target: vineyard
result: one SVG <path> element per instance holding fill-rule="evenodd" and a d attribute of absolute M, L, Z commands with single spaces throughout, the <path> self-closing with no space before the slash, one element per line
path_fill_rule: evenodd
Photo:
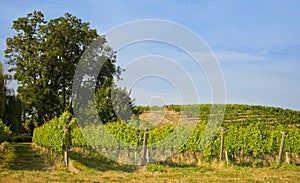
<path fill-rule="evenodd" d="M 139 121 L 139 126 L 146 126 L 150 127 L 148 135 L 148 154 L 147 161 L 150 162 L 166 158 L 170 154 L 178 150 L 181 160 L 191 156 L 196 161 L 204 161 L 211 162 L 218 159 L 220 154 L 220 135 L 221 129 L 225 129 L 224 143 L 224 147 L 228 160 L 233 163 L 237 163 L 244 159 L 250 159 L 249 161 L 256 159 L 268 160 L 267 165 L 275 161 L 279 151 L 282 136 L 281 132 L 287 132 L 287 136 L 284 147 L 284 152 L 289 152 L 293 163 L 299 163 L 300 145 L 300 112 L 278 108 L 242 105 L 227 105 L 223 123 L 216 134 L 206 138 L 211 138 L 211 143 L 203 144 L 203 135 L 207 125 L 207 120 L 210 114 L 211 105 L 206 104 L 202 105 L 170 105 L 167 110 L 170 110 L 185 114 L 188 118 L 193 120 L 198 119 L 195 128 L 183 128 L 181 125 L 171 124 L 161 127 L 151 127 L 147 122 Z M 77 124 L 76 119 L 70 113 L 66 112 L 58 118 L 55 118 L 34 130 L 33 142 L 61 154 L 67 148 L 77 147 L 84 149 L 95 150 L 115 160 L 132 164 L 141 159 L 143 148 L 144 129 L 134 127 L 138 122 L 134 119 L 128 122 L 111 122 L 104 125 L 90 125 L 80 128 Z M 184 138 L 185 134 L 190 134 L 189 138 Z M 195 113 L 200 109 L 200 114 Z"/>
<path fill-rule="evenodd" d="M 245 1 L 234 2 L 208 1 L 162 1 L 156 2 L 130 1 L 126 2 L 96 1 L 82 2 L 62 1 L 2 1 L 1 5 L 3 14 L 1 20 L 0 91 L 0 182 L 178 182 L 300 182 L 300 124 L 299 71 L 299 19 L 295 18 L 299 13 L 299 1 L 285 3 L 263 2 L 249 3 Z M 250 104 L 283 106 L 290 109 Z M 199 104 L 199 100 L 206 101 L 212 104 Z M 223 104 L 228 102 L 249 104 Z M 98 27 L 105 29 L 99 32 Z"/>

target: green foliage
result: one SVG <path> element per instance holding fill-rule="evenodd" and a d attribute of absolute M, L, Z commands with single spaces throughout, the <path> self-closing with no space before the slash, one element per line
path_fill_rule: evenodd
<path fill-rule="evenodd" d="M 133 109 L 133 113 L 137 115 L 139 115 L 143 113 L 143 112 L 150 111 L 150 107 L 148 106 L 135 106 Z"/>
<path fill-rule="evenodd" d="M 90 149 L 86 141 L 86 140 L 81 132 L 81 131 L 77 124 L 76 119 L 77 118 L 72 118 L 71 122 L 69 128 L 70 126 L 71 145 L 73 147 L 84 147 Z"/>
<path fill-rule="evenodd" d="M 16 134 L 18 134 L 21 132 L 22 126 L 22 102 L 19 96 L 6 96 L 6 99 L 4 113 L 3 120 L 7 126 L 9 126 L 12 132 Z"/>
<path fill-rule="evenodd" d="M 224 121 L 223 126 L 226 126 L 228 124 L 236 123 L 236 125 L 247 125 L 254 122 L 271 123 L 271 126 L 276 125 L 290 125 L 288 124 L 295 125 L 300 124 L 300 112 L 292 110 L 273 107 L 261 106 L 250 105 L 232 104 L 226 104 L 226 111 L 224 117 Z M 173 110 L 177 112 L 181 112 L 189 117 L 198 118 L 201 122 L 206 121 L 209 117 L 212 108 L 212 104 L 200 104 L 202 105 L 194 104 L 187 105 L 169 105 L 168 109 Z"/>
<path fill-rule="evenodd" d="M 11 131 L 15 134 L 19 134 L 21 130 L 22 126 L 21 124 L 22 108 L 22 103 L 19 97 L 14 95 L 14 90 L 7 87 L 7 81 L 11 80 L 11 76 L 3 73 L 2 63 L 0 61 L 0 119 L 3 121 L 5 125 L 9 127 Z"/>
<path fill-rule="evenodd" d="M 9 128 L 1 121 L 3 120 L 0 120 L 0 143 L 4 141 L 8 140 L 11 134 L 11 132 Z"/>
<path fill-rule="evenodd" d="M 5 57 L 8 58 L 8 63 L 11 67 L 10 71 L 14 73 L 14 77 L 19 83 L 18 91 L 24 104 L 25 113 L 29 116 L 37 119 L 39 125 L 51 119 L 55 116 L 61 114 L 70 103 L 71 99 L 71 91 L 74 73 L 77 65 L 82 54 L 92 41 L 98 37 L 96 30 L 90 28 L 88 23 L 82 22 L 82 20 L 68 13 L 61 17 L 53 19 L 48 22 L 44 19 L 44 14 L 39 11 L 35 11 L 29 14 L 25 17 L 19 18 L 13 22 L 12 28 L 16 31 L 16 34 L 6 40 L 7 47 L 5 51 Z M 108 70 L 112 76 L 116 70 Z"/>
<path fill-rule="evenodd" d="M 265 124 L 257 122 L 259 123 L 254 123 L 244 127 L 233 125 L 229 126 L 226 131 L 225 138 L 225 148 L 228 152 L 229 155 L 233 154 L 237 154 L 241 151 L 245 152 L 247 155 L 260 154 L 270 154 L 278 153 L 282 136 L 281 132 L 285 131 L 289 134 L 286 139 L 285 147 L 285 151 L 290 152 L 294 152 L 298 154 L 300 153 L 299 149 L 299 145 L 300 131 L 299 129 L 293 126 L 289 127 L 290 126 L 284 127 L 282 126 L 272 127 L 271 128 L 269 124 Z"/>
<path fill-rule="evenodd" d="M 285 147 L 285 151 L 292 152 L 300 154 L 300 129 L 295 125 L 288 125 L 272 123 L 267 123 L 258 121 L 256 122 L 240 124 L 236 123 L 225 124 L 223 127 L 225 129 L 224 148 L 230 158 L 242 152 L 250 156 L 262 154 L 276 154 L 278 153 L 283 131 L 287 132 Z M 54 122 L 47 122 L 44 126 L 50 124 L 57 125 L 48 129 L 56 129 L 55 132 L 63 134 L 63 124 L 69 124 L 71 146 L 89 149 L 101 150 L 105 149 L 113 152 L 117 152 L 121 149 L 131 151 L 136 151 L 138 146 L 141 146 L 143 142 L 144 130 L 137 127 L 145 125 L 143 121 L 138 122 L 133 119 L 128 123 L 124 122 L 111 122 L 104 125 L 92 124 L 79 129 L 75 118 L 62 117 L 53 119 Z M 203 157 L 209 161 L 218 158 L 220 150 L 220 135 L 219 130 L 216 136 L 211 136 L 203 137 L 207 125 L 206 121 L 202 122 L 198 122 L 196 127 L 192 134 L 187 140 L 184 146 L 180 146 L 182 140 L 188 129 L 177 126 L 168 125 L 161 128 L 156 127 L 149 128 L 148 137 L 148 144 L 152 144 L 155 148 L 160 149 L 162 153 L 177 149 L 181 152 L 191 151 L 192 152 L 203 152 Z M 68 121 L 70 123 L 64 122 L 60 123 L 57 121 Z M 131 144 L 131 147 L 126 146 L 126 144 Z M 206 111 L 211 110 L 207 106 Z M 257 167 L 260 163 L 254 163 Z M 206 142 L 202 139 L 211 140 Z M 61 139 L 60 142 L 65 143 Z M 43 126 L 37 129 L 44 128 Z M 51 146 L 45 146 L 51 148 Z"/>
<path fill-rule="evenodd" d="M 71 121 L 72 116 L 69 112 L 65 112 L 58 118 L 56 117 L 51 120 L 47 122 L 43 125 L 34 129 L 34 131 L 32 141 L 38 145 L 48 148 L 58 153 L 62 153 L 66 145 L 68 145 L 70 140 L 69 135 L 69 124 L 70 126 L 72 119 Z"/>
<path fill-rule="evenodd" d="M 153 111 L 163 110 L 165 108 L 162 106 L 150 106 L 150 110 Z"/>
<path fill-rule="evenodd" d="M 112 90 L 113 84 L 111 79 L 106 79 L 96 92 L 95 95 L 96 104 L 97 110 L 98 113 L 102 123 L 105 123 L 109 121 L 116 121 L 117 119 L 117 117 L 115 113 L 114 112 L 111 96 L 111 92 Z"/>
<path fill-rule="evenodd" d="M 172 104 L 167 107 L 169 108 L 167 109 L 172 110 L 176 112 L 181 112 L 181 107 L 182 109 L 181 105 L 178 105 Z"/>
<path fill-rule="evenodd" d="M 150 164 L 146 166 L 146 169 L 151 172 L 167 172 L 166 168 L 164 168 L 166 167 L 158 163 L 154 163 L 156 164 Z"/>
<path fill-rule="evenodd" d="M 2 120 L 4 115 L 5 101 L 5 80 L 3 71 L 2 62 L 0 62 L 0 117 Z"/>
<path fill-rule="evenodd" d="M 287 134 L 285 146 L 285 151 L 290 152 L 294 152 L 298 154 L 300 154 L 300 129 L 294 126 L 292 127 L 288 127 L 286 130 Z"/>
<path fill-rule="evenodd" d="M 127 89 L 117 88 L 112 80 L 113 79 L 106 79 L 103 84 L 99 87 L 95 94 L 96 108 L 102 123 L 106 123 L 112 121 L 119 121 L 117 120 L 127 121 L 131 119 L 134 113 L 133 112 L 134 105 L 132 100 L 129 96 L 129 93 L 125 90 Z"/>

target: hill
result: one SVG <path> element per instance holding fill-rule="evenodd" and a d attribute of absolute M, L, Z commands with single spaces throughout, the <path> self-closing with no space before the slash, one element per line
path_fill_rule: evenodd
<path fill-rule="evenodd" d="M 232 104 L 227 104 L 226 107 L 223 120 L 224 126 L 227 123 L 234 123 L 241 124 L 255 122 L 260 122 L 273 124 L 284 124 L 295 125 L 300 128 L 300 111 L 293 110 L 274 107 L 252 105 Z M 193 121 L 199 121 L 201 122 L 206 120 L 213 114 L 210 114 L 212 105 L 210 104 L 205 104 L 175 105 L 171 104 L 166 107 L 146 107 L 144 112 L 140 116 L 141 119 L 148 121 L 154 125 L 159 127 L 172 124 L 172 125 L 176 125 L 180 118 L 184 120 Z"/>

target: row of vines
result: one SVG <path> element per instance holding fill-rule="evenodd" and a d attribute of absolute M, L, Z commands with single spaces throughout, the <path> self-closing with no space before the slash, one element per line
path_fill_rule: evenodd
<path fill-rule="evenodd" d="M 77 125 L 76 120 L 70 113 L 66 112 L 61 116 L 53 119 L 42 126 L 35 129 L 32 141 L 39 145 L 53 150 L 58 153 L 62 153 L 65 147 L 80 147 L 86 149 L 108 152 L 117 154 L 121 152 L 127 152 L 127 156 L 136 156 L 134 152 L 140 151 L 142 147 L 144 134 L 144 130 L 139 130 L 128 125 L 124 122 L 113 122 L 102 125 L 89 125 L 81 128 Z M 278 124 L 274 125 L 258 121 L 256 121 L 242 125 L 238 125 L 235 123 L 226 123 L 221 128 L 225 129 L 224 150 L 228 152 L 229 157 L 234 157 L 234 155 L 242 152 L 248 156 L 263 154 L 274 154 L 278 153 L 281 139 L 281 132 L 287 132 L 287 136 L 284 151 L 300 154 L 300 128 L 296 125 Z M 153 158 L 157 149 L 162 154 L 176 150 L 183 153 L 188 152 L 194 152 L 192 153 L 202 152 L 205 159 L 212 160 L 210 159 L 218 158 L 220 150 L 220 129 L 218 129 L 214 135 L 203 136 L 205 130 L 207 125 L 205 121 L 203 122 L 198 122 L 195 128 L 184 127 L 168 125 L 161 128 L 156 128 L 149 129 L 148 138 L 148 147 L 152 153 Z"/>
<path fill-rule="evenodd" d="M 298 111 L 288 109 L 284 109 L 276 107 L 258 106 L 253 105 L 231 104 L 226 104 L 226 111 L 224 115 L 224 122 L 236 122 L 240 124 L 256 122 L 260 121 L 261 122 L 269 122 L 275 125 L 278 124 L 292 124 L 300 125 L 300 112 Z M 203 104 L 199 105 L 193 104 L 188 105 L 169 105 L 167 110 L 172 110 L 177 112 L 181 112 L 190 117 L 194 117 L 199 118 L 199 120 L 205 121 L 209 117 L 212 108 L 212 104 Z"/>

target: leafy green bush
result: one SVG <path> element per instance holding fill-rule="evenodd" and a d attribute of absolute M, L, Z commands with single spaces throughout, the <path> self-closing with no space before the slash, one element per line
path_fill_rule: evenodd
<path fill-rule="evenodd" d="M 4 141 L 8 140 L 12 132 L 10 130 L 2 121 L 1 119 L 0 121 L 0 143 Z"/>

